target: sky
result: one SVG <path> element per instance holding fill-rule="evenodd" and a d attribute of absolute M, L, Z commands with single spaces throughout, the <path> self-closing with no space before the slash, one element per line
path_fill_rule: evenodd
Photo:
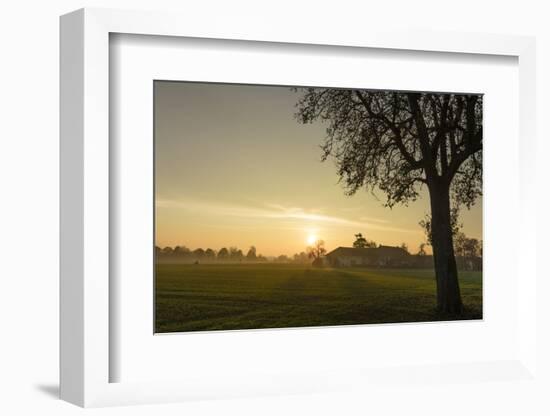
<path fill-rule="evenodd" d="M 407 206 L 384 207 L 385 196 L 382 192 L 371 193 L 361 189 L 353 196 L 345 196 L 332 160 L 321 162 L 321 145 L 325 136 L 326 125 L 320 122 L 307 125 L 299 124 L 294 117 L 295 105 L 300 95 L 289 87 L 155 81 L 155 173 L 156 245 L 161 247 L 181 245 L 191 249 L 237 247 L 246 252 L 251 245 L 265 256 L 291 255 L 303 251 L 313 238 L 322 239 L 328 252 L 340 246 L 352 246 L 355 234 L 362 233 L 364 237 L 380 244 L 397 246 L 406 243 L 413 254 L 426 239 L 418 223 L 429 211 L 429 196 L 424 189 L 420 198 Z M 480 199 L 471 210 L 462 209 L 460 221 L 464 224 L 463 231 L 469 237 L 482 238 L 482 204 Z"/>

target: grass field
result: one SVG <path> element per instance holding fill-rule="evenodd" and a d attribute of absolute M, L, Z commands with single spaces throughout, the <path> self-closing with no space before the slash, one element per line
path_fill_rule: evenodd
<path fill-rule="evenodd" d="M 465 310 L 464 317 L 438 316 L 435 310 L 435 284 L 433 270 L 373 269 L 352 268 L 344 269 L 318 269 L 308 266 L 284 264 L 202 264 L 198 265 L 182 264 L 157 264 L 156 285 L 156 332 L 179 332 L 188 331 L 294 327 L 445 320 L 458 319 L 482 319 L 482 283 L 481 272 L 460 272 L 460 282 Z"/>

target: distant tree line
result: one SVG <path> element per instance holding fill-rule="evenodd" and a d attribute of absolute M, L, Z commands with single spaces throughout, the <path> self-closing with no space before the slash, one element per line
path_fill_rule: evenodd
<path fill-rule="evenodd" d="M 158 261 L 165 262 L 180 262 L 184 263 L 189 262 L 252 262 L 259 263 L 266 262 L 289 263 L 299 263 L 301 264 L 310 263 L 310 258 L 306 252 L 295 253 L 293 256 L 281 255 L 273 257 L 268 257 L 258 254 L 255 246 L 251 246 L 245 254 L 242 250 L 236 247 L 223 247 L 217 251 L 211 248 L 204 249 L 198 248 L 193 250 L 185 246 L 177 246 L 173 247 L 167 246 L 163 248 L 156 246 L 155 253 Z"/>

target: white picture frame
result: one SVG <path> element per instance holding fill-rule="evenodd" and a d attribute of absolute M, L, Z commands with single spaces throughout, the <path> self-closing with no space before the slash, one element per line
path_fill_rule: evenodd
<path fill-rule="evenodd" d="M 352 29 L 348 32 L 329 33 L 322 30 L 303 32 L 252 24 L 236 31 L 232 24 L 221 19 L 206 27 L 190 17 L 175 14 L 93 9 L 83 9 L 61 17 L 61 340 L 61 398 L 82 407 L 178 401 L 203 398 L 252 396 L 256 394 L 315 393 L 345 389 L 353 384 L 360 390 L 361 386 L 390 382 L 398 374 L 395 369 L 381 368 L 368 374 L 347 369 L 333 369 L 330 377 L 321 379 L 314 373 L 297 376 L 287 371 L 264 379 L 247 379 L 234 374 L 221 374 L 214 380 L 202 376 L 196 372 L 183 381 L 132 382 L 111 382 L 110 366 L 117 358 L 110 348 L 110 310 L 113 300 L 110 294 L 109 229 L 111 225 L 110 210 L 110 171 L 113 167 L 109 152 L 109 36 L 114 33 L 261 42 L 420 51 L 443 53 L 516 56 L 519 63 L 519 136 L 522 142 L 535 143 L 535 42 L 533 38 L 516 36 L 458 33 L 440 33 L 370 29 Z M 524 244 L 517 247 L 518 262 L 526 278 L 521 280 L 517 295 L 519 342 L 515 359 L 498 362 L 444 363 L 417 368 L 416 378 L 438 381 L 437 374 L 448 372 L 464 382 L 480 382 L 473 374 L 482 371 L 505 375 L 506 379 L 519 381 L 537 378 L 536 260 L 534 251 Z M 532 178 L 536 157 L 534 146 L 520 146 L 520 221 L 518 238 L 522 241 L 536 241 L 536 217 L 530 214 L 535 203 Z"/>

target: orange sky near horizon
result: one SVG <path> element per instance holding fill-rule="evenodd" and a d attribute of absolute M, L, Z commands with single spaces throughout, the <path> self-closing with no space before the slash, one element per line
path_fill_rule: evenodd
<path fill-rule="evenodd" d="M 298 95 L 287 87 L 254 86 L 155 81 L 155 173 L 156 245 L 161 247 L 181 245 L 192 249 L 201 248 L 218 250 L 223 247 L 235 246 L 246 252 L 252 244 L 264 256 L 292 255 L 305 250 L 311 235 L 323 240 L 328 251 L 340 246 L 351 246 L 357 233 L 380 244 L 397 246 L 405 242 L 413 254 L 426 238 L 418 223 L 429 211 L 428 193 L 423 189 L 420 199 L 406 206 L 398 206 L 390 209 L 383 206 L 385 195 L 359 191 L 354 196 L 346 196 L 338 180 L 335 167 L 331 160 L 322 163 L 320 145 L 324 140 L 326 126 L 320 123 L 309 125 L 299 124 L 293 116 Z M 482 200 L 470 210 L 462 209 L 460 220 L 464 225 L 463 230 L 468 237 L 482 238 Z"/>

